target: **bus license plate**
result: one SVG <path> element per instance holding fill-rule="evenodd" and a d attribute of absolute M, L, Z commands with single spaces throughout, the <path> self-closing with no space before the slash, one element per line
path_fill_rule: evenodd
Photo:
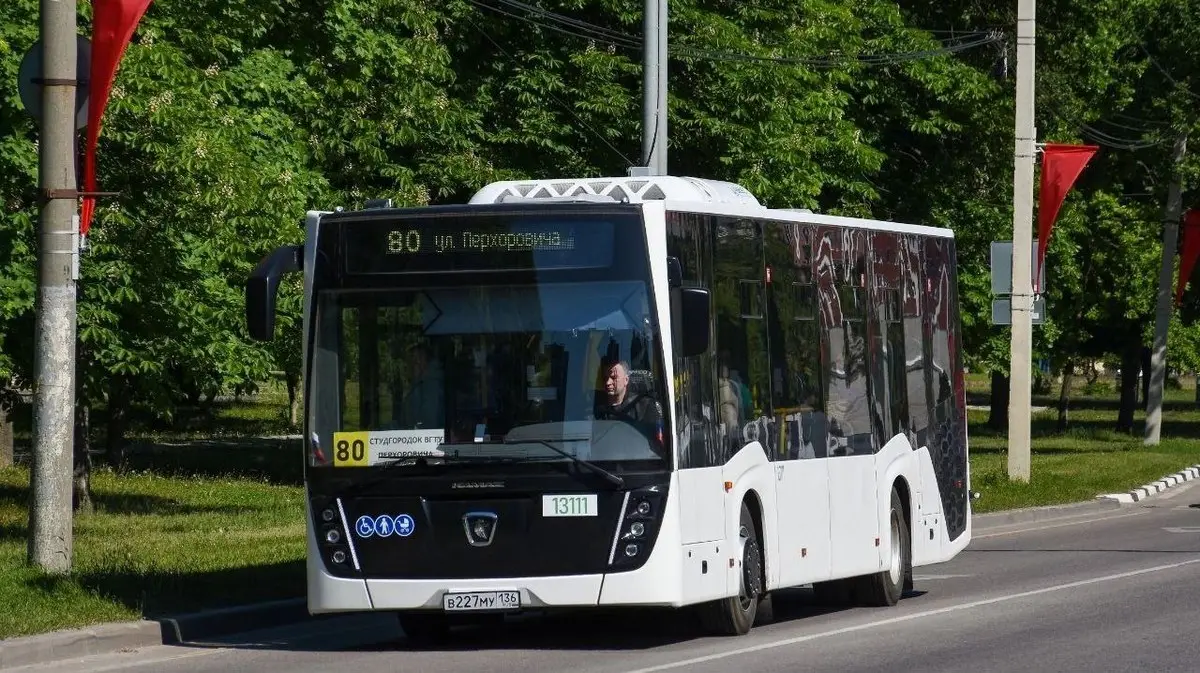
<path fill-rule="evenodd" d="M 520 596 L 518 591 L 489 591 L 487 592 L 474 592 L 446 594 L 443 598 L 443 607 L 445 611 L 505 610 L 516 609 L 520 607 Z"/>

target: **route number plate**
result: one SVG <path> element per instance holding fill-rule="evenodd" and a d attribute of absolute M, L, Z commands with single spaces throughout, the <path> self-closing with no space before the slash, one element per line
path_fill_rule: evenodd
<path fill-rule="evenodd" d="M 520 608 L 520 595 L 518 591 L 488 591 L 484 592 L 452 593 L 443 595 L 443 607 L 445 611 L 509 610 Z"/>
<path fill-rule="evenodd" d="M 571 494 L 567 495 L 543 495 L 543 517 L 592 517 L 597 516 L 597 494 Z"/>

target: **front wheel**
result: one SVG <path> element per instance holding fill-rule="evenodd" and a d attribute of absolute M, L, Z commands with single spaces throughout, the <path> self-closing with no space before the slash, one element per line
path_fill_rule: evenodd
<path fill-rule="evenodd" d="M 739 539 L 741 550 L 741 569 L 738 595 L 716 601 L 703 607 L 704 622 L 709 630 L 721 635 L 744 635 L 750 631 L 758 616 L 759 606 L 765 595 L 765 565 L 760 541 L 748 505 L 742 502 L 739 525 Z"/>

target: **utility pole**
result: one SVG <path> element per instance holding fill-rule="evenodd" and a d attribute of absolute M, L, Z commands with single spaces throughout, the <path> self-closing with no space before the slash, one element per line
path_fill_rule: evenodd
<path fill-rule="evenodd" d="M 1157 445 L 1160 440 L 1166 366 L 1166 350 L 1172 303 L 1172 286 L 1174 278 L 1174 266 L 1182 204 L 1182 165 L 1186 154 L 1187 134 L 1183 133 L 1175 140 L 1172 155 L 1172 179 L 1169 186 L 1163 224 L 1163 244 L 1157 300 L 1154 340 L 1151 355 L 1151 375 L 1147 403 L 1144 445 Z"/>
<path fill-rule="evenodd" d="M 643 166 L 631 170 L 631 174 L 656 175 L 665 175 L 667 170 L 666 154 L 667 140 L 667 0 L 644 0 L 643 126 L 642 156 Z"/>
<path fill-rule="evenodd" d="M 1010 403 L 1008 437 L 1008 473 L 1011 480 L 1029 482 L 1031 469 L 1030 443 L 1031 427 L 1032 297 L 1031 251 L 1033 219 L 1034 164 L 1036 151 L 1035 104 L 1035 28 L 1036 0 L 1018 0 L 1016 60 L 1017 64 L 1013 204 L 1013 230 L 1010 377 Z"/>
<path fill-rule="evenodd" d="M 72 560 L 72 492 L 76 302 L 78 227 L 76 220 L 75 115 L 77 63 L 77 0 L 40 0 L 40 24 L 43 49 L 42 96 L 42 119 L 39 143 L 39 179 L 43 201 L 39 230 L 39 268 L 35 331 L 35 360 L 32 489 L 28 553 L 29 561 L 47 572 L 59 574 L 70 572 Z"/>
<path fill-rule="evenodd" d="M 658 54 L 656 136 L 655 143 L 657 164 L 656 168 L 659 175 L 668 175 L 668 143 L 667 139 L 668 119 L 668 66 L 669 62 L 668 49 L 668 0 L 658 0 L 657 29 L 658 33 L 657 40 Z"/>

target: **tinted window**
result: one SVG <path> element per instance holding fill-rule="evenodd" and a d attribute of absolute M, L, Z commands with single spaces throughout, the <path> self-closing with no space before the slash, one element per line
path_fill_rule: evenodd
<path fill-rule="evenodd" d="M 714 265 L 717 362 L 717 385 L 716 392 L 719 414 L 719 436 L 730 456 L 748 442 L 763 438 L 756 436 L 757 426 L 747 433 L 746 427 L 765 413 L 770 393 L 765 319 L 762 311 L 764 270 L 759 226 L 756 222 L 743 220 L 719 220 L 716 227 L 716 249 L 720 251 Z"/>
<path fill-rule="evenodd" d="M 676 415 L 678 419 L 677 444 L 677 460 L 680 468 L 713 466 L 723 464 L 724 456 L 714 434 L 714 359 L 711 348 L 706 354 L 686 359 L 676 357 L 674 363 L 676 395 Z M 667 213 L 667 239 L 668 255 L 680 259 L 684 287 L 712 288 L 712 221 L 708 216 L 681 213 Z"/>
<path fill-rule="evenodd" d="M 829 422 L 830 455 L 853 455 L 873 452 L 875 444 L 869 398 L 867 367 L 867 320 L 866 271 L 867 251 L 865 231 L 829 228 L 822 230 L 818 262 L 819 271 L 831 269 L 832 273 L 820 273 L 823 318 L 828 337 L 828 350 L 826 411 Z"/>
<path fill-rule="evenodd" d="M 768 288 L 772 384 L 772 398 L 775 426 L 781 434 L 775 454 L 783 460 L 826 456 L 824 404 L 821 371 L 821 335 L 818 317 L 818 297 L 813 270 L 813 228 L 786 222 L 770 222 L 763 225 L 770 282 Z"/>

